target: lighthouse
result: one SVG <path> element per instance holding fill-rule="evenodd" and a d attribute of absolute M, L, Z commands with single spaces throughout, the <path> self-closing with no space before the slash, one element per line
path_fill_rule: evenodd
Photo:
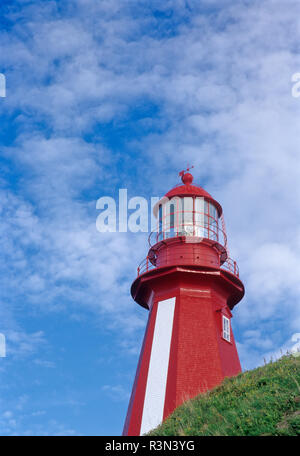
<path fill-rule="evenodd" d="M 137 270 L 137 276 L 131 287 L 131 293 L 134 300 L 150 312 L 142 346 L 124 428 L 123 435 L 143 435 L 157 426 L 180 405 L 187 400 L 220 384 L 224 378 L 236 375 L 241 371 L 241 367 L 231 326 L 232 310 L 244 295 L 244 286 L 239 277 L 239 270 L 236 262 L 229 257 L 222 206 L 207 192 L 201 187 L 193 184 L 193 176 L 188 169 L 180 173 L 182 182 L 169 191 L 154 207 L 154 214 L 157 219 L 157 230 L 149 235 L 150 247 L 146 259 L 142 261 Z"/>

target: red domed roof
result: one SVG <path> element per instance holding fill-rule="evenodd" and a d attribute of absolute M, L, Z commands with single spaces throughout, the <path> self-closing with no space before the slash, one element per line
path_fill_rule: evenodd
<path fill-rule="evenodd" d="M 199 186 L 191 185 L 193 180 L 193 176 L 189 173 L 185 173 L 187 174 L 182 174 L 182 180 L 185 184 L 183 185 L 176 186 L 167 193 L 166 193 L 165 197 L 170 199 L 177 196 L 179 197 L 190 196 L 204 197 L 207 200 L 216 206 L 220 217 L 222 214 L 222 208 L 220 204 L 215 200 L 214 200 L 212 196 L 201 187 Z"/>

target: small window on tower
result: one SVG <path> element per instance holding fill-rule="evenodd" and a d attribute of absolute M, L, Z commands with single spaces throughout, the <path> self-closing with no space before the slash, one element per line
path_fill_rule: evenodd
<path fill-rule="evenodd" d="M 222 316 L 223 320 L 223 338 L 229 342 L 230 342 L 230 320 L 226 317 L 224 315 Z"/>

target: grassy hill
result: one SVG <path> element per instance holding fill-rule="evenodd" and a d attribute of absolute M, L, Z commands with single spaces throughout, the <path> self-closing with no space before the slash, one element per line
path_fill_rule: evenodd
<path fill-rule="evenodd" d="M 148 434 L 154 436 L 231 436 L 235 435 L 242 436 L 271 435 L 300 435 L 300 357 L 288 355 L 275 362 L 271 362 L 262 367 L 242 373 L 233 378 L 226 378 L 222 384 L 210 392 L 200 395 L 178 407 L 163 424 Z"/>

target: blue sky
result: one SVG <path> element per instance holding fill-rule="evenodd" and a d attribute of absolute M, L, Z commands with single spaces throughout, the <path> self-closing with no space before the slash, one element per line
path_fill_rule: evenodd
<path fill-rule="evenodd" d="M 231 256 L 237 259 L 247 294 L 234 313 L 233 325 L 243 368 L 252 368 L 290 348 L 292 335 L 300 332 L 300 228 L 299 100 L 291 96 L 291 75 L 300 71 L 299 36 L 300 2 L 267 0 L 238 1 L 212 0 L 192 1 L 85 0 L 47 1 L 1 1 L 0 70 L 7 78 L 7 97 L 0 99 L 0 332 L 6 335 L 7 357 L 0 359 L 0 435 L 121 435 L 146 320 L 147 312 L 132 301 L 129 291 L 138 263 L 147 255 L 147 236 L 143 233 L 99 233 L 96 229 L 96 200 L 102 196 L 116 196 L 119 188 L 128 188 L 128 196 L 161 196 L 178 182 L 178 172 L 192 162 L 196 182 L 204 187 L 223 205 Z"/>

